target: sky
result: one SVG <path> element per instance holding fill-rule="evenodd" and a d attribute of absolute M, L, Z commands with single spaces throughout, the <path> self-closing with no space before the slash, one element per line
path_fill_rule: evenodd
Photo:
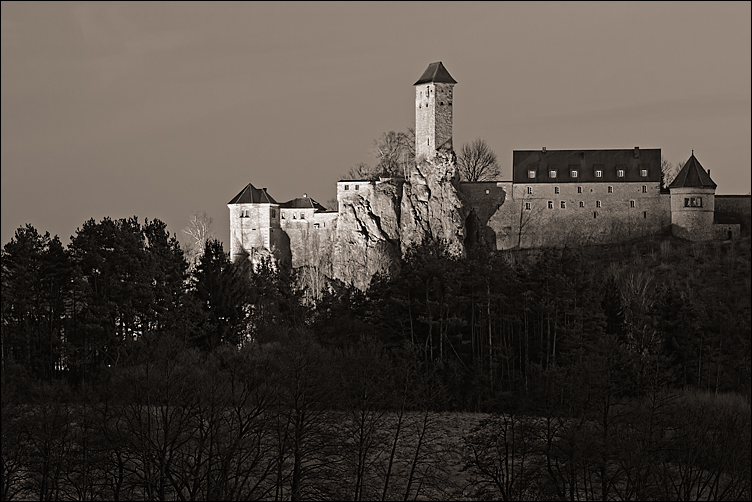
<path fill-rule="evenodd" d="M 38 231 L 58 235 L 65 246 L 84 221 L 132 217 L 162 220 L 182 243 L 191 212 L 206 212 L 212 219 L 215 236 L 229 249 L 229 212 L 226 205 L 249 181 L 281 202 L 307 194 L 323 204 L 336 195 L 336 182 L 357 162 L 376 163 L 370 153 L 373 141 L 386 131 L 404 131 L 414 123 L 414 83 L 431 62 L 442 61 L 454 80 L 454 148 L 480 137 L 497 153 L 504 180 L 509 180 L 513 150 L 659 148 L 670 163 L 686 162 L 692 151 L 717 184 L 717 195 L 750 193 L 752 118 L 751 2 L 528 2 L 268 3 L 246 2 L 1 2 L 1 245 L 9 242 L 18 227 L 31 223 Z"/>

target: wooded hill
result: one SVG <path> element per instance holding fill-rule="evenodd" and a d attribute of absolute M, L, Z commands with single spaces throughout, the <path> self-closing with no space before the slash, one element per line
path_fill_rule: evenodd
<path fill-rule="evenodd" d="M 392 277 L 375 277 L 366 292 L 334 282 L 322 291 L 305 290 L 297 272 L 232 264 L 218 241 L 208 241 L 197 267 L 190 272 L 179 244 L 159 220 L 139 222 L 137 218 L 85 222 L 67 246 L 30 226 L 20 228 L 2 250 L 2 499 L 326 499 L 501 498 L 524 499 L 750 499 L 750 325 L 750 237 L 734 242 L 691 243 L 664 236 L 613 246 L 472 254 L 465 259 L 450 258 L 436 242 L 413 248 Z M 442 412 L 485 413 L 474 428 L 446 437 Z M 466 468 L 461 477 L 446 474 L 459 465 Z"/>

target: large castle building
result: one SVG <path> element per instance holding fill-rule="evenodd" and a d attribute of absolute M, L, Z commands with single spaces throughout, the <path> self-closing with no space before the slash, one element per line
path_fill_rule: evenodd
<path fill-rule="evenodd" d="M 453 170 L 444 182 L 450 196 L 456 196 L 465 218 L 457 228 L 465 246 L 484 245 L 496 250 L 522 248 L 555 247 L 618 242 L 668 231 L 681 238 L 694 241 L 737 239 L 741 228 L 739 219 L 727 216 L 742 214 L 742 227 L 749 216 L 749 196 L 715 196 L 716 185 L 693 153 L 671 184 L 662 189 L 660 148 L 634 149 L 515 150 L 512 156 L 512 181 L 461 182 Z M 276 202 L 264 188 L 258 189 L 249 183 L 227 204 L 230 211 L 230 253 L 233 260 L 260 255 L 271 255 L 295 268 L 313 264 L 313 260 L 347 261 L 358 256 L 334 256 L 343 253 L 358 254 L 342 242 L 355 242 L 345 232 L 358 232 L 369 239 L 393 244 L 408 237 L 402 234 L 415 226 L 405 225 L 404 196 L 408 193 L 427 198 L 425 176 L 418 166 L 441 158 L 451 171 L 454 167 L 452 130 L 455 81 L 441 62 L 431 63 L 415 84 L 415 146 L 417 169 L 403 179 L 341 180 L 337 182 L 337 211 L 328 210 L 307 195 L 282 203 Z M 356 226 L 337 227 L 343 216 L 357 222 Z M 363 208 L 373 214 L 370 219 L 357 215 Z M 421 178 L 422 186 L 415 183 L 415 177 Z M 399 210 L 401 197 L 403 201 L 402 215 Z"/>

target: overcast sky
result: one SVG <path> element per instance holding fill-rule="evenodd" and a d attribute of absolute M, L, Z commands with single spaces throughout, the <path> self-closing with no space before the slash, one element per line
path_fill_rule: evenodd
<path fill-rule="evenodd" d="M 387 130 L 403 131 L 414 123 L 414 83 L 431 62 L 442 61 L 455 80 L 454 146 L 483 137 L 498 155 L 505 179 L 509 179 L 512 150 L 541 149 L 659 148 L 671 163 L 687 160 L 692 151 L 718 184 L 717 194 L 745 194 L 750 191 L 752 42 L 750 2 L 586 3 L 438 2 L 397 3 L 83 2 L 1 2 L 2 108 L 1 234 L 3 246 L 25 222 L 59 237 L 65 245 L 86 219 L 133 217 L 163 220 L 180 241 L 191 211 L 205 211 L 213 218 L 216 235 L 229 251 L 228 203 L 249 181 L 281 202 L 306 194 L 323 203 L 335 195 L 337 180 L 359 161 L 373 163 L 369 151 L 373 140 Z"/>

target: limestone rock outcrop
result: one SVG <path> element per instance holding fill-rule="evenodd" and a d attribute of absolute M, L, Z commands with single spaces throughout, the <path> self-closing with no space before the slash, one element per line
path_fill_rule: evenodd
<path fill-rule="evenodd" d="M 368 198 L 360 194 L 354 194 L 340 201 L 341 204 L 334 243 L 333 264 L 333 278 L 352 284 L 360 289 L 366 289 L 372 276 L 378 272 L 391 273 L 398 266 L 399 254 L 399 195 L 398 184 L 390 183 L 383 183 L 374 187 Z"/>
<path fill-rule="evenodd" d="M 404 184 L 401 203 L 400 239 L 401 251 L 403 255 L 412 245 L 417 245 L 427 239 L 444 243 L 452 256 L 465 256 L 464 242 L 465 238 L 465 213 L 458 190 L 459 179 L 454 151 L 439 151 L 433 159 L 425 160 L 418 163 Z"/>

